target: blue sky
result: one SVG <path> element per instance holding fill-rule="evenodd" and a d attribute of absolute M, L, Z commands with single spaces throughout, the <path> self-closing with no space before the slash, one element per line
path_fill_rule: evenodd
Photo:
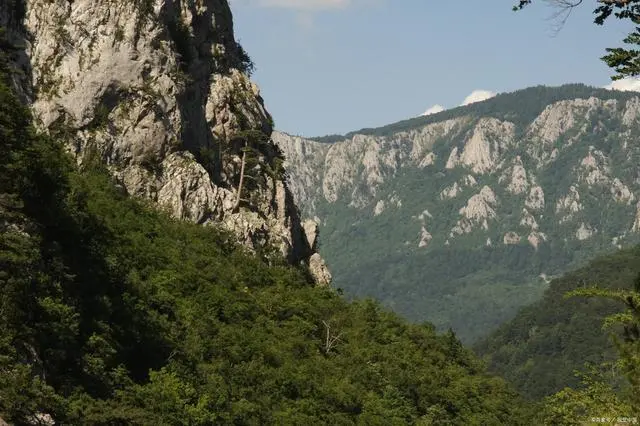
<path fill-rule="evenodd" d="M 602 28 L 593 24 L 592 10 L 597 1 L 591 0 L 575 10 L 561 31 L 556 33 L 557 19 L 552 19 L 555 10 L 542 2 L 518 13 L 511 12 L 512 0 L 231 0 L 236 36 L 255 62 L 257 69 L 253 77 L 260 87 L 265 103 L 279 130 L 308 137 L 352 131 L 365 127 L 376 127 L 421 114 L 436 104 L 449 108 L 459 105 L 474 91 L 506 92 L 538 84 L 555 85 L 576 81 L 600 87 L 609 84 L 611 72 L 599 58 L 605 53 L 605 48 L 619 46 L 629 26 L 613 20 Z"/>

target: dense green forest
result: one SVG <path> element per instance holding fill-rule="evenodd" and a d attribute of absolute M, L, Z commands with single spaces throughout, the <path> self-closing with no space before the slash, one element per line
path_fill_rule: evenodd
<path fill-rule="evenodd" d="M 537 407 L 538 415 L 534 418 L 542 424 L 557 425 L 612 424 L 637 424 L 640 411 L 640 246 L 593 260 L 584 267 L 553 281 L 542 300 L 520 311 L 516 318 L 476 345 L 474 350 L 484 355 L 492 372 L 502 375 Z"/>
<path fill-rule="evenodd" d="M 0 417 L 13 424 L 29 424 L 46 413 L 59 424 L 121 425 L 276 424 L 282 425 L 339 424 L 388 425 L 399 424 L 527 424 L 518 398 L 501 379 L 487 375 L 482 363 L 451 334 L 438 335 L 430 324 L 410 324 L 371 301 L 347 303 L 333 290 L 313 287 L 306 271 L 272 259 L 269 264 L 233 243 L 233 238 L 220 230 L 177 221 L 126 194 L 96 162 L 77 170 L 58 141 L 33 131 L 29 114 L 9 88 L 4 68 L 0 84 L 0 348 Z"/>
<path fill-rule="evenodd" d="M 430 321 L 440 330 L 452 328 L 464 343 L 470 343 L 513 317 L 520 306 L 527 305 L 539 299 L 546 286 L 538 276 L 542 269 L 554 274 L 567 260 L 547 245 L 536 251 L 530 246 L 485 246 L 486 236 L 478 232 L 470 241 L 444 246 L 444 237 L 452 225 L 447 221 L 432 221 L 429 230 L 434 236 L 432 243 L 433 249 L 416 249 L 416 230 L 419 222 L 415 220 L 406 221 L 409 212 L 419 212 L 426 207 L 420 194 L 432 190 L 437 194 L 438 182 L 417 178 L 402 180 L 403 207 L 375 217 L 368 214 L 359 214 L 355 209 L 336 203 L 325 210 L 332 209 L 323 228 L 320 251 L 327 260 L 335 277 L 334 284 L 343 289 L 348 297 L 359 298 L 373 297 L 394 311 L 415 322 Z M 428 209 L 435 217 L 456 218 L 450 206 L 434 203 L 428 205 Z"/>
<path fill-rule="evenodd" d="M 616 349 L 602 326 L 605 318 L 619 311 L 621 307 L 613 301 L 601 298 L 567 298 L 563 296 L 571 291 L 595 285 L 610 289 L 630 289 L 640 275 L 640 246 L 596 259 L 581 268 L 553 281 L 541 300 L 521 310 L 515 318 L 501 327 L 493 334 L 475 345 L 476 351 L 487 358 L 492 371 L 505 377 L 524 395 L 530 398 L 539 398 L 559 391 L 566 386 L 577 386 L 580 379 L 573 373 L 577 370 L 583 370 L 586 363 L 597 365 L 615 360 Z"/>

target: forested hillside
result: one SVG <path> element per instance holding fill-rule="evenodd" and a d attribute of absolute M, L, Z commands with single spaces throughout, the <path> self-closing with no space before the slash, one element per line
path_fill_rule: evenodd
<path fill-rule="evenodd" d="M 4 67 L 0 82 L 0 369 L 0 417 L 11 424 L 34 424 L 41 421 L 59 424 L 89 425 L 338 424 L 527 424 L 520 415 L 522 405 L 501 379 L 488 376 L 480 362 L 451 334 L 437 335 L 431 325 L 412 325 L 370 301 L 347 303 L 331 290 L 313 286 L 306 267 L 295 268 L 274 260 L 269 264 L 237 245 L 231 235 L 216 228 L 181 222 L 128 196 L 95 161 L 77 170 L 57 139 L 36 134 L 27 111 L 10 91 Z"/>
<path fill-rule="evenodd" d="M 615 360 L 615 349 L 609 335 L 611 331 L 603 329 L 604 319 L 620 310 L 620 306 L 611 300 L 600 298 L 566 298 L 565 295 L 571 291 L 596 285 L 601 288 L 616 290 L 621 289 L 631 289 L 640 277 L 640 246 L 593 260 L 584 267 L 553 280 L 541 300 L 521 310 L 514 319 L 501 327 L 493 334 L 475 345 L 475 350 L 487 358 L 490 370 L 508 379 L 521 392 L 528 397 L 536 399 L 556 392 L 567 386 L 574 387 L 579 384 L 579 378 L 574 374 L 576 370 L 584 371 L 586 363 L 597 365 Z"/>

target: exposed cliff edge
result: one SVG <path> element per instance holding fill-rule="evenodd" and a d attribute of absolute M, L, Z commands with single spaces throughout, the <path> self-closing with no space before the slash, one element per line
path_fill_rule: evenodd
<path fill-rule="evenodd" d="M 31 104 L 38 127 L 51 132 L 65 132 L 69 148 L 81 164 L 98 157 L 132 195 L 148 198 L 166 207 L 176 217 L 204 224 L 216 222 L 235 232 L 246 245 L 255 249 L 275 246 L 293 263 L 306 262 L 319 283 L 327 284 L 331 277 L 310 243 L 316 236 L 307 237 L 282 169 L 282 154 L 269 138 L 273 122 L 265 108 L 257 86 L 248 79 L 253 64 L 234 37 L 231 11 L 226 0 L 147 0 L 131 2 L 118 2 L 111 0 L 0 0 L 0 24 L 7 28 L 5 39 L 16 71 L 14 80 L 25 100 Z"/>

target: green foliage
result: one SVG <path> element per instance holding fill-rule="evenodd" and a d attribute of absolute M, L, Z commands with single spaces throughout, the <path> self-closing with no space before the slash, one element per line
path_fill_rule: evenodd
<path fill-rule="evenodd" d="M 108 106 L 103 103 L 99 103 L 96 107 L 94 111 L 94 116 L 91 122 L 87 126 L 88 129 L 93 130 L 102 130 L 106 128 L 109 122 L 109 116 L 112 110 Z"/>
<path fill-rule="evenodd" d="M 133 44 L 135 44 L 138 42 L 139 38 L 145 24 L 152 14 L 154 10 L 153 5 L 153 0 L 135 0 L 134 4 L 137 15 L 136 18 Z"/>
<path fill-rule="evenodd" d="M 490 370 L 505 377 L 523 394 L 531 398 L 538 398 L 553 394 L 567 386 L 576 388 L 581 383 L 573 372 L 582 370 L 585 363 L 599 365 L 605 362 L 613 362 L 616 358 L 615 348 L 602 330 L 602 325 L 606 318 L 618 311 L 617 305 L 612 301 L 602 298 L 567 298 L 563 296 L 578 289 L 588 288 L 596 281 L 606 287 L 597 294 L 606 294 L 610 291 L 628 290 L 640 273 L 640 246 L 594 260 L 584 267 L 553 281 L 541 300 L 524 309 L 511 321 L 475 346 L 476 351 L 487 358 Z"/>
<path fill-rule="evenodd" d="M 237 189 L 237 199 L 236 208 L 240 205 L 240 201 L 251 208 L 256 206 L 250 197 L 259 189 L 264 189 L 268 187 L 267 176 L 274 180 L 280 180 L 284 178 L 283 155 L 277 146 L 270 140 L 270 136 L 259 130 L 250 129 L 238 132 L 232 137 L 227 155 L 241 155 L 241 169 L 233 175 L 238 177 L 234 185 Z"/>
<path fill-rule="evenodd" d="M 246 51 L 240 43 L 236 43 L 238 53 L 239 69 L 243 72 L 250 76 L 255 72 L 255 65 Z"/>
<path fill-rule="evenodd" d="M 142 158 L 140 164 L 144 169 L 153 174 L 157 175 L 161 174 L 163 169 L 161 161 L 158 158 L 157 154 L 151 152 L 147 152 Z"/>
<path fill-rule="evenodd" d="M 412 199 L 419 203 L 420 195 L 403 197 L 402 211 L 388 211 L 377 217 L 369 218 L 346 206 L 332 204 L 319 215 L 328 219 L 323 228 L 321 252 L 331 267 L 335 284 L 343 289 L 352 297 L 373 297 L 385 305 L 413 321 L 431 321 L 440 331 L 452 327 L 464 342 L 470 342 L 512 317 L 519 307 L 536 301 L 544 289 L 533 281 L 539 273 L 537 265 L 551 255 L 546 251 L 537 252 L 531 247 L 504 246 L 484 247 L 486 237 L 475 247 L 449 247 L 416 250 L 416 231 L 419 227 L 418 221 L 406 221 L 407 211 L 414 211 L 410 205 Z M 428 229 L 434 234 L 447 232 L 447 223 L 436 224 L 434 220 Z M 456 217 L 434 207 L 421 204 L 420 209 L 427 208 L 439 217 Z M 433 239 L 433 246 L 442 245 L 445 240 Z M 405 194 L 413 194 L 404 185 Z M 403 241 L 410 241 L 411 245 L 405 245 Z"/>
<path fill-rule="evenodd" d="M 115 29 L 114 39 L 116 42 L 120 42 L 124 41 L 125 37 L 125 32 L 123 28 L 119 26 Z"/>
<path fill-rule="evenodd" d="M 590 424 L 601 423 L 614 425 L 620 424 L 619 420 L 632 418 L 633 410 L 629 404 L 624 401 L 613 388 L 610 383 L 611 381 L 610 374 L 592 366 L 589 373 L 581 373 L 576 375 L 581 379 L 578 389 L 566 388 L 546 398 L 543 410 L 539 414 L 541 423 L 562 426 Z"/>
<path fill-rule="evenodd" d="M 75 169 L 59 144 L 32 131 L 29 115 L 4 84 L 0 84 L 0 249 L 0 417 L 15 424 L 25 424 L 41 413 L 50 414 L 58 424 L 129 425 L 164 424 L 207 425 L 212 424 L 527 424 L 518 399 L 501 380 L 486 375 L 482 363 L 450 333 L 440 337 L 431 325 L 411 325 L 369 301 L 347 303 L 331 290 L 313 287 L 302 269 L 285 265 L 270 266 L 234 243 L 232 236 L 218 229 L 180 222 L 124 194 L 97 162 L 82 172 Z"/>
<path fill-rule="evenodd" d="M 602 364 L 600 370 L 592 367 L 588 374 L 582 374 L 581 388 L 575 389 L 566 388 L 547 399 L 542 415 L 543 420 L 546 424 L 569 425 L 582 424 L 586 421 L 611 424 L 637 423 L 640 410 L 640 274 L 633 290 L 596 287 L 586 287 L 577 289 L 567 293 L 566 297 L 579 297 L 606 299 L 622 302 L 626 307 L 626 311 L 609 316 L 605 321 L 605 328 L 609 329 L 613 326 L 621 326 L 623 331 L 623 340 L 619 339 L 617 335 L 613 335 L 619 357 L 615 365 L 611 364 L 610 373 L 607 365 Z M 628 379 L 621 383 L 622 376 Z"/>
<path fill-rule="evenodd" d="M 209 175 L 215 176 L 219 173 L 220 165 L 220 151 L 219 147 L 215 148 L 204 147 L 200 147 L 199 151 L 196 154 L 197 161 L 211 174 Z"/>
<path fill-rule="evenodd" d="M 634 289 L 621 289 L 615 290 L 599 287 L 578 289 L 568 294 L 569 297 L 581 296 L 591 298 L 595 297 L 611 299 L 623 304 L 626 308 L 625 312 L 612 315 L 605 319 L 605 327 L 610 328 L 615 325 L 622 327 L 622 340 L 614 334 L 614 342 L 620 356 L 619 363 L 621 369 L 628 380 L 629 386 L 629 396 L 628 401 L 635 413 L 640 413 L 640 275 L 636 278 Z"/>

